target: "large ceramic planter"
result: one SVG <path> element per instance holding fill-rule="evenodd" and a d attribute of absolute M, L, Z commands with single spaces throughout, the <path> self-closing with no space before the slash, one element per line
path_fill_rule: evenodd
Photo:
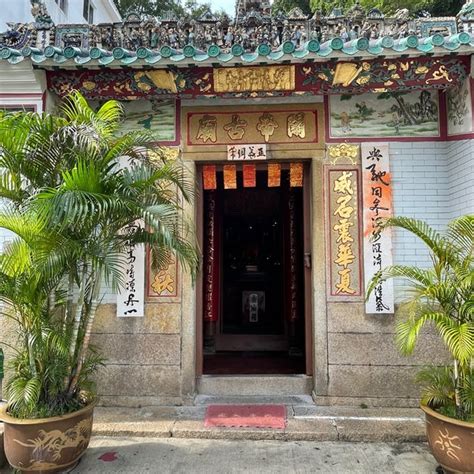
<path fill-rule="evenodd" d="M 0 420 L 4 422 L 4 438 L 6 458 L 11 466 L 25 473 L 49 473 L 60 472 L 74 466 L 85 452 L 90 440 L 92 430 L 94 402 L 83 409 L 66 415 L 49 418 L 27 420 L 14 418 L 6 414 L 6 407 L 0 407 Z"/>
<path fill-rule="evenodd" d="M 428 441 L 433 455 L 437 461 L 447 472 L 462 473 L 474 473 L 474 423 L 466 422 L 447 417 L 438 413 L 427 406 L 421 405 L 421 409 L 425 412 L 426 422 L 426 426 Z"/>

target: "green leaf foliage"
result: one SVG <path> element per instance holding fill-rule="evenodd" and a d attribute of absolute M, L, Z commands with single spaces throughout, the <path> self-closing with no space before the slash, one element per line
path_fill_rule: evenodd
<path fill-rule="evenodd" d="M 0 198 L 5 203 L 0 212 L 0 226 L 13 232 L 15 237 L 0 255 L 0 307 L 1 315 L 11 317 L 16 324 L 18 339 L 16 355 L 10 358 L 10 375 L 6 387 L 10 414 L 30 418 L 59 415 L 78 409 L 95 393 L 94 374 L 103 362 L 100 351 L 90 345 L 91 331 L 104 283 L 116 290 L 123 286 L 123 269 L 126 249 L 130 242 L 149 245 L 155 267 L 165 265 L 174 254 L 184 269 L 195 275 L 198 263 L 198 254 L 191 225 L 184 216 L 182 205 L 193 198 L 194 184 L 186 180 L 181 160 L 169 161 L 165 152 L 152 144 L 148 134 L 133 132 L 120 136 L 115 135 L 122 118 L 122 106 L 116 101 L 108 101 L 95 112 L 80 93 L 74 91 L 62 102 L 60 116 L 20 113 L 0 115 Z M 150 160 L 148 152 L 153 150 L 161 159 Z"/>
<path fill-rule="evenodd" d="M 407 281 L 409 286 L 408 297 L 399 310 L 399 317 L 396 327 L 395 343 L 403 355 L 413 354 L 421 329 L 429 324 L 435 328 L 453 360 L 453 366 L 430 372 L 425 370 L 420 373 L 419 380 L 423 385 L 423 400 L 435 407 L 445 407 L 446 413 L 454 411 L 455 416 L 462 419 L 472 419 L 473 413 L 474 342 L 474 215 L 465 215 L 451 221 L 446 232 L 441 234 L 422 221 L 404 217 L 395 217 L 382 222 L 381 229 L 392 227 L 403 229 L 413 234 L 423 241 L 429 250 L 432 262 L 431 268 L 424 269 L 413 266 L 403 266 L 397 265 L 386 268 L 373 277 L 366 291 L 369 296 L 379 282 L 394 278 L 401 278 Z"/>

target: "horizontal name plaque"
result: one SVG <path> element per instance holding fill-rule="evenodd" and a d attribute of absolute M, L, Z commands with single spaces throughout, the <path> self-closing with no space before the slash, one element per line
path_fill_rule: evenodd
<path fill-rule="evenodd" d="M 227 159 L 231 161 L 244 161 L 263 160 L 267 160 L 267 148 L 265 144 L 256 145 L 227 145 Z"/>

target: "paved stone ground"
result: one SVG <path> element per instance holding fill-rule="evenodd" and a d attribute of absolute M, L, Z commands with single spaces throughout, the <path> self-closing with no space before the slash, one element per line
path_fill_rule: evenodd
<path fill-rule="evenodd" d="M 288 423 L 284 430 L 237 428 L 205 428 L 204 423 L 205 406 L 122 408 L 97 408 L 95 412 L 94 433 L 90 448 L 81 462 L 72 473 L 128 473 L 237 473 L 241 472 L 260 473 L 296 473 L 317 472 L 334 474 L 355 473 L 387 473 L 414 474 L 435 473 L 436 463 L 423 442 L 426 438 L 424 420 L 420 410 L 381 408 L 363 409 L 355 407 L 321 407 L 299 402 L 288 404 Z M 10 471 L 0 469 L 0 474 Z"/>
<path fill-rule="evenodd" d="M 180 473 L 273 473 L 298 474 L 315 472 L 336 474 L 353 473 L 374 473 L 424 474 L 435 473 L 437 464 L 424 444 L 399 443 L 360 443 L 293 441 L 240 441 L 198 439 L 148 438 L 122 438 L 94 437 L 89 449 L 79 465 L 71 472 L 75 474 L 95 473 L 99 474 Z"/>

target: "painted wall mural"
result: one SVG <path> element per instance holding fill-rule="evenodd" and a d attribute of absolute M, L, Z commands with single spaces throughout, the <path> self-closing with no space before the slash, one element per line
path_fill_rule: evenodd
<path fill-rule="evenodd" d="M 447 127 L 448 135 L 459 135 L 472 133 L 474 130 L 474 124 L 473 107 L 474 95 L 472 89 L 472 84 L 474 80 L 467 78 L 463 83 L 452 89 L 447 92 Z"/>
<path fill-rule="evenodd" d="M 387 137 L 391 138 L 412 137 L 440 137 L 439 104 L 439 95 L 437 90 L 426 91 L 369 93 L 358 95 L 350 95 L 332 96 L 328 97 L 329 133 L 330 138 L 368 138 Z"/>
<path fill-rule="evenodd" d="M 135 101 L 123 102 L 125 117 L 119 132 L 123 134 L 130 131 L 146 131 L 152 134 L 155 140 L 161 142 L 172 142 L 176 140 L 176 104 L 174 100 L 137 100 Z"/>

